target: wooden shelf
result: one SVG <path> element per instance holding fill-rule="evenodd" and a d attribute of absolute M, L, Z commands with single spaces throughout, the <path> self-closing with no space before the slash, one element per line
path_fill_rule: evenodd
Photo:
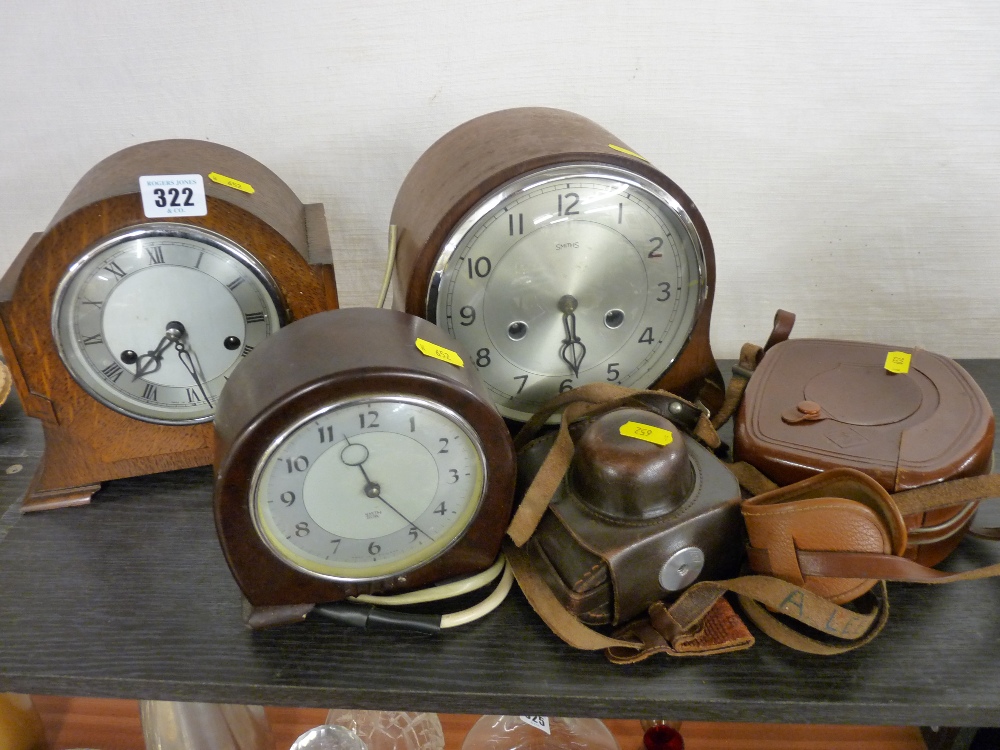
<path fill-rule="evenodd" d="M 1000 650 L 999 578 L 940 587 L 890 585 L 892 611 L 887 629 L 870 646 L 835 658 L 796 653 L 761 636 L 753 650 L 736 654 L 686 659 L 655 658 L 629 667 L 611 665 L 601 654 L 575 651 L 550 634 L 517 591 L 489 618 L 439 636 L 348 630 L 321 619 L 254 633 L 241 626 L 241 599 L 220 552 L 212 516 L 211 469 L 203 468 L 107 483 L 90 506 L 20 515 L 17 506 L 42 451 L 39 425 L 23 417 L 13 396 L 0 412 L 0 472 L 7 471 L 0 489 L 0 690 L 57 695 L 245 703 L 283 706 L 399 709 L 471 714 L 494 713 L 634 718 L 670 716 L 679 720 L 898 725 L 987 726 L 1000 717 L 1000 672 L 994 663 Z M 957 569 L 1000 561 L 1000 547 L 968 538 L 948 563 Z M 963 362 L 995 406 L 1000 403 L 1000 361 Z"/>
<path fill-rule="evenodd" d="M 775 725 L 686 722 L 680 726 L 687 750 L 787 750 L 925 750 L 918 729 L 910 727 L 854 727 L 823 725 Z M 137 700 L 74 698 L 51 696 L 35 696 L 35 703 L 43 719 L 51 750 L 91 747 L 103 750 L 145 750 Z M 286 750 L 301 733 L 325 721 L 326 709 L 275 707 L 265 707 L 277 750 Z M 461 750 L 464 738 L 479 716 L 460 714 L 440 714 L 445 736 L 445 750 Z M 637 720 L 606 720 L 606 724 L 615 736 L 621 750 L 640 750 L 643 732 Z"/>

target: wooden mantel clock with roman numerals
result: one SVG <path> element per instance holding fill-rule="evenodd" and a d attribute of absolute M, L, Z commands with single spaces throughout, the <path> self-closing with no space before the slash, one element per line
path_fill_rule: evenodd
<path fill-rule="evenodd" d="M 0 345 L 27 414 L 43 421 L 45 453 L 22 506 L 27 511 L 87 503 L 102 481 L 209 464 L 213 453 L 212 421 L 220 391 L 238 362 L 264 339 L 290 321 L 339 306 L 323 205 L 303 205 L 286 184 L 259 162 L 234 149 L 200 140 L 164 140 L 132 146 L 101 161 L 79 180 L 44 232 L 33 235 L 0 282 Z"/>

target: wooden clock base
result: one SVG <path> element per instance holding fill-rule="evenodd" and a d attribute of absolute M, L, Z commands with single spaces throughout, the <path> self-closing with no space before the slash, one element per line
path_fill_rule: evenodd
<path fill-rule="evenodd" d="M 178 430 L 171 426 L 139 423 L 95 403 L 90 404 L 85 423 L 98 425 L 100 429 L 90 430 L 64 415 L 60 421 L 57 409 L 52 409 L 48 419 L 44 413 L 34 413 L 27 407 L 25 413 L 43 419 L 44 453 L 21 505 L 22 513 L 85 505 L 100 488 L 101 482 L 180 469 L 209 465 L 212 460 L 212 424 L 205 423 Z M 127 451 L 121 448 L 123 442 L 128 447 Z"/>
<path fill-rule="evenodd" d="M 94 484 L 48 490 L 36 490 L 35 486 L 40 480 L 39 474 L 36 474 L 21 505 L 21 511 L 24 513 L 84 505 L 89 504 L 92 495 L 100 489 L 101 484 Z"/>

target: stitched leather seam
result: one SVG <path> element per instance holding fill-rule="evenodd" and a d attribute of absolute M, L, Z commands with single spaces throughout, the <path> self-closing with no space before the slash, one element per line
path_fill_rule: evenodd
<path fill-rule="evenodd" d="M 578 586 L 591 577 L 597 572 L 603 568 L 603 563 L 600 563 L 593 565 L 591 569 L 582 573 L 581 577 L 573 584 L 573 588 Z"/>

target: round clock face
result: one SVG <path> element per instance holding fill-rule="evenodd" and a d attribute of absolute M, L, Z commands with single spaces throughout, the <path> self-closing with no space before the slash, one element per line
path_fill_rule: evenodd
<path fill-rule="evenodd" d="M 372 580 L 405 572 L 440 555 L 454 543 L 468 527 L 482 500 L 486 469 L 483 451 L 471 428 L 457 413 L 423 398 L 381 396 L 333 404 L 299 422 L 276 439 L 260 460 L 251 483 L 250 502 L 253 522 L 258 534 L 276 555 L 291 566 L 315 576 L 348 581 Z"/>
<path fill-rule="evenodd" d="M 171 223 L 151 223 L 112 234 L 89 249 L 69 268 L 56 291 L 52 317 L 53 335 L 64 363 L 77 382 L 91 395 L 115 410 L 144 421 L 172 424 L 201 422 L 212 419 L 220 391 L 237 362 L 283 323 L 275 283 L 263 267 L 247 252 L 222 236 L 196 227 Z"/>
<path fill-rule="evenodd" d="M 619 168 L 595 163 L 548 167 L 523 176 L 493 192 L 480 202 L 446 239 L 430 285 L 427 303 L 428 316 L 466 346 L 503 415 L 524 421 L 553 395 L 586 382 L 608 382 L 634 387 L 647 387 L 666 371 L 689 339 L 707 288 L 704 249 L 694 225 L 680 204 L 666 190 L 645 178 Z"/>

